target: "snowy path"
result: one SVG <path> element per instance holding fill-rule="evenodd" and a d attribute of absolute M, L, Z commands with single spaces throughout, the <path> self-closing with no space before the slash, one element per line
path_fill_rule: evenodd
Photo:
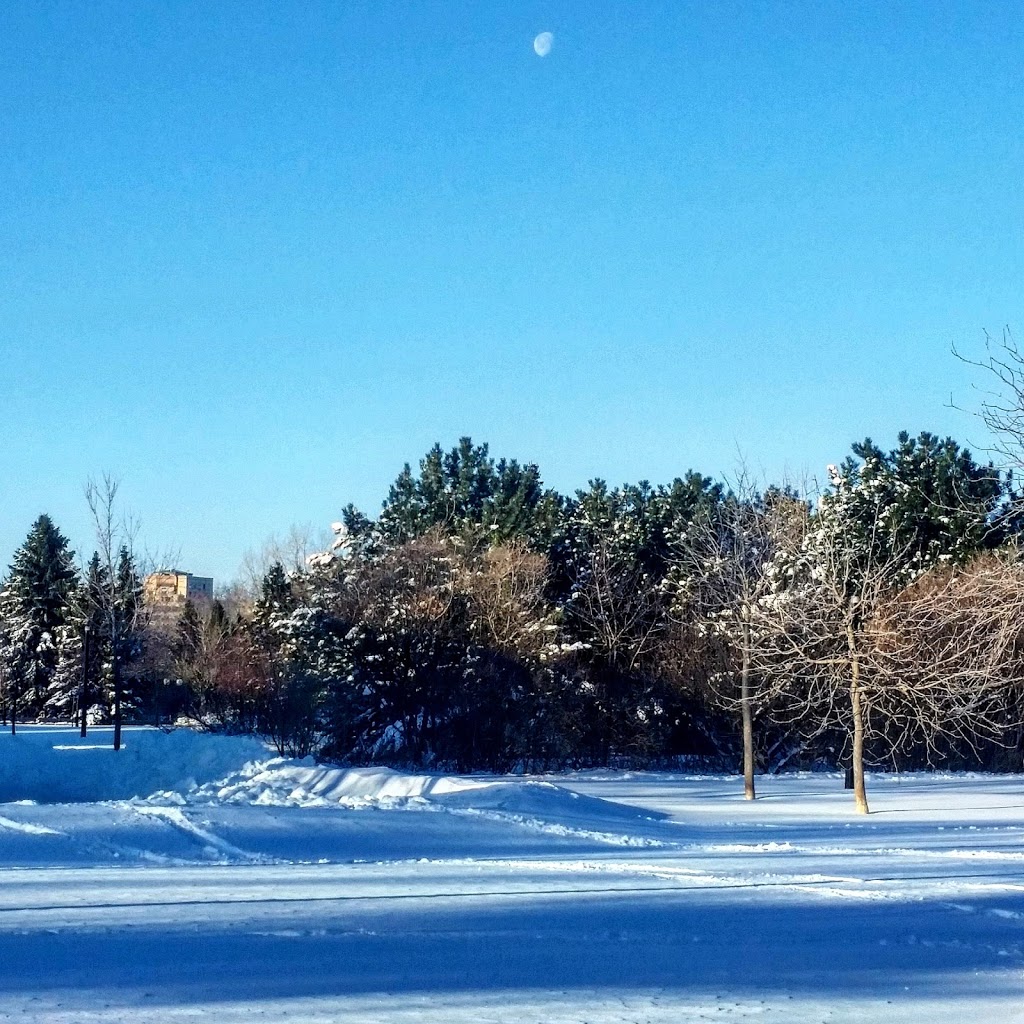
<path fill-rule="evenodd" d="M 600 772 L 531 780 L 419 777 L 383 772 L 346 773 L 281 762 L 237 772 L 214 784 L 144 800 L 70 804 L 0 804 L 0 1019 L 68 1024 L 205 1020 L 233 1022 L 578 1022 L 630 1024 L 730 1019 L 797 1023 L 857 1021 L 1024 1024 L 1024 781 L 1018 777 L 921 776 L 872 779 L 873 815 L 858 818 L 834 776 L 795 776 L 765 780 L 760 801 L 745 804 L 733 779 Z"/>
<path fill-rule="evenodd" d="M 876 887 L 807 889 L 777 883 L 720 888 L 670 884 L 612 861 L 554 862 L 535 864 L 432 863 L 388 865 L 233 866 L 167 869 L 29 869 L 5 880 L 0 908 L 0 1018 L 60 1021 L 174 1019 L 202 1006 L 217 1020 L 335 1020 L 388 1019 L 403 1006 L 429 1020 L 519 1020 L 532 1001 L 537 1019 L 549 1019 L 560 1000 L 566 1020 L 698 1020 L 700 1011 L 792 1021 L 877 1019 L 902 1020 L 950 1020 L 982 1005 L 986 1021 L 1019 1020 L 1024 958 L 1024 887 L 984 886 L 955 892 L 962 902 L 882 892 Z"/>

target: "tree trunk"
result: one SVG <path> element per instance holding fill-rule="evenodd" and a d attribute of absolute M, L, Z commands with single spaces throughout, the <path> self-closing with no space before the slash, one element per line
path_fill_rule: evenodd
<path fill-rule="evenodd" d="M 850 694 L 853 723 L 853 744 L 852 763 L 855 801 L 857 811 L 865 814 L 870 813 L 866 796 L 864 769 L 864 720 L 860 682 L 860 659 L 857 651 L 854 627 L 850 625 L 848 629 L 851 674 L 850 679 Z"/>
<path fill-rule="evenodd" d="M 741 706 L 743 746 L 744 796 L 747 800 L 755 799 L 753 727 L 752 706 L 750 688 L 750 626 L 746 619 L 746 610 L 744 609 L 743 644 L 741 674 Z"/>

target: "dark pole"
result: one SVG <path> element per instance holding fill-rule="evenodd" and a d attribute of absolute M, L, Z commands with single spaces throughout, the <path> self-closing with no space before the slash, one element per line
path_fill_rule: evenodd
<path fill-rule="evenodd" d="M 117 642 L 112 642 L 112 668 L 114 688 L 114 722 L 113 749 L 118 752 L 121 748 L 122 728 L 122 701 L 120 665 L 120 659 Z"/>
<path fill-rule="evenodd" d="M 90 627 L 87 623 L 84 628 L 83 653 L 81 681 L 79 699 L 80 733 L 80 737 L 85 738 L 87 734 L 87 707 L 88 685 L 88 668 L 90 653 L 90 646 L 91 632 Z"/>

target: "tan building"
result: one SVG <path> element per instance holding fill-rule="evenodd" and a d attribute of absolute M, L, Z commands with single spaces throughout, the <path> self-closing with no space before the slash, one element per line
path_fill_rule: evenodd
<path fill-rule="evenodd" d="M 166 569 L 152 573 L 143 580 L 144 601 L 150 613 L 151 622 L 159 627 L 174 628 L 187 600 L 198 605 L 213 600 L 213 578 L 201 577 L 174 569 Z"/>

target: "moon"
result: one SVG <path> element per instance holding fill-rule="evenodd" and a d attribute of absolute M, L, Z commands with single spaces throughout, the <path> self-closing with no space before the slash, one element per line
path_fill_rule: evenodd
<path fill-rule="evenodd" d="M 540 57 L 546 57 L 551 51 L 554 37 L 552 33 L 548 31 L 544 31 L 537 35 L 533 42 L 533 48 L 536 54 Z"/>

